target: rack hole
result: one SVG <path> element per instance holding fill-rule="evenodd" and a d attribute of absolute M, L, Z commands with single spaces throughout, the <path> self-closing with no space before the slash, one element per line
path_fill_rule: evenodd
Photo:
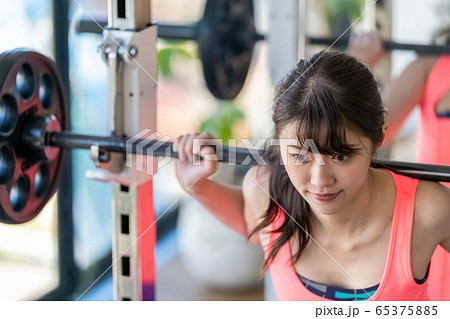
<path fill-rule="evenodd" d="M 51 78 L 48 74 L 44 74 L 41 80 L 39 88 L 39 97 L 41 101 L 42 105 L 45 109 L 49 109 L 51 105 L 51 100 L 53 92 L 53 83 Z"/>
<path fill-rule="evenodd" d="M 30 65 L 26 63 L 24 63 L 18 73 L 16 77 L 16 86 L 22 97 L 22 98 L 27 99 L 31 97 L 34 91 L 35 85 L 35 81 L 33 73 L 33 71 Z"/>
<path fill-rule="evenodd" d="M 121 214 L 121 233 L 124 234 L 129 234 L 129 215 L 125 215 Z"/>
<path fill-rule="evenodd" d="M 4 184 L 8 182 L 14 174 L 15 166 L 14 156 L 13 155 L 9 148 L 3 145 L 0 149 L 0 184 Z"/>
<path fill-rule="evenodd" d="M 39 197 L 43 196 L 48 188 L 49 184 L 49 174 L 50 176 L 49 168 L 48 164 L 44 163 L 42 163 L 37 171 L 35 175 L 35 184 L 34 182 L 35 196 Z"/>
<path fill-rule="evenodd" d="M 126 0 L 118 0 L 118 7 L 117 5 L 118 11 L 118 18 L 126 18 Z"/>
<path fill-rule="evenodd" d="M 124 256 L 122 256 L 122 275 L 125 276 L 129 277 L 130 275 L 130 257 Z"/>
<path fill-rule="evenodd" d="M 12 132 L 16 126 L 18 118 L 18 106 L 16 100 L 10 95 L 6 94 L 1 98 L 0 103 L 0 132 L 4 134 L 8 134 Z"/>
<path fill-rule="evenodd" d="M 10 194 L 10 200 L 12 207 L 14 211 L 19 212 L 25 207 L 28 200 L 29 195 L 30 187 L 29 179 L 25 176 L 21 176 L 16 182 L 12 188 Z"/>

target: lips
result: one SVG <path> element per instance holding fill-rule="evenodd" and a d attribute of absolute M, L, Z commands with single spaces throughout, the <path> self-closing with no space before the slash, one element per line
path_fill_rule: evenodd
<path fill-rule="evenodd" d="M 333 200 L 339 195 L 339 191 L 338 193 L 312 193 L 312 196 L 316 199 L 323 202 L 328 202 Z"/>

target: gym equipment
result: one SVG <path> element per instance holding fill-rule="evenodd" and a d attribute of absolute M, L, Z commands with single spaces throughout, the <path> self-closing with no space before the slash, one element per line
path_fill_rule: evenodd
<path fill-rule="evenodd" d="M 208 88 L 213 95 L 219 98 L 226 99 L 232 99 L 238 95 L 242 88 L 248 73 L 255 43 L 261 36 L 256 33 L 254 19 L 253 4 L 253 0 L 223 0 L 211 1 L 206 2 L 203 18 L 199 23 L 197 29 L 198 35 L 199 53 L 202 61 L 205 80 Z"/>
<path fill-rule="evenodd" d="M 45 136 L 44 131 L 50 130 L 56 132 L 69 129 L 69 117 L 67 96 L 60 76 L 55 64 L 51 60 L 36 52 L 24 50 L 14 50 L 3 53 L 0 57 L 0 200 L 0 222 L 9 223 L 22 223 L 32 220 L 42 209 L 58 188 L 62 165 L 66 150 L 61 148 L 44 146 L 46 142 L 38 139 Z"/>
<path fill-rule="evenodd" d="M 255 28 L 253 4 L 253 0 L 207 0 L 202 18 L 199 22 L 191 25 L 178 25 L 158 24 L 158 37 L 166 39 L 181 40 L 192 40 L 198 42 L 199 52 L 203 67 L 204 76 L 208 89 L 216 98 L 225 100 L 234 99 L 240 92 L 245 82 L 250 64 L 255 43 L 260 40 L 268 39 L 272 36 L 278 37 L 283 35 L 274 34 L 260 35 Z M 450 53 L 450 46 L 426 45 L 399 43 L 391 41 L 383 41 L 386 50 L 403 50 L 414 51 L 420 54 L 441 55 Z M 336 48 L 342 48 L 348 46 L 348 37 L 335 38 L 329 37 L 320 38 L 306 36 L 306 44 L 325 45 L 332 46 Z M 104 21 L 92 21 L 91 19 L 83 18 L 77 22 L 77 32 L 102 33 L 102 28 L 108 24 Z"/>
<path fill-rule="evenodd" d="M 55 65 L 51 60 L 36 52 L 24 50 L 11 50 L 0 55 L 0 199 L 0 222 L 14 224 L 24 223 L 33 219 L 42 209 L 58 188 L 59 178 L 62 167 L 62 159 L 67 149 L 77 148 L 88 149 L 95 147 L 100 151 L 99 161 L 107 163 L 110 159 L 110 153 L 122 153 L 177 157 L 177 153 L 172 151 L 172 143 L 138 138 L 130 139 L 125 137 L 81 135 L 70 133 L 68 122 L 68 102 L 63 84 Z M 372 167 L 387 168 L 397 173 L 417 178 L 435 181 L 450 182 L 450 167 L 400 162 L 373 160 Z M 215 146 L 220 161 L 238 165 L 249 165 L 264 164 L 261 150 L 220 146 Z"/>
<path fill-rule="evenodd" d="M 190 40 L 198 42 L 198 51 L 202 62 L 205 81 L 210 92 L 218 99 L 230 100 L 235 98 L 241 90 L 248 74 L 254 46 L 256 41 L 263 39 L 262 35 L 258 34 L 255 29 L 253 4 L 253 0 L 207 0 L 205 6 L 203 16 L 199 22 L 191 25 L 174 25 L 158 24 L 158 37 L 173 40 Z M 85 18 L 78 21 L 75 29 L 79 32 L 102 33 L 102 28 L 107 28 L 106 21 L 94 21 Z"/>
<path fill-rule="evenodd" d="M 108 81 L 108 109 L 106 113 L 108 126 L 107 136 L 134 136 L 143 130 L 156 130 L 156 94 L 157 68 L 157 26 L 151 24 L 152 11 L 151 0 L 108 0 L 108 32 L 104 33 L 99 49 L 100 56 L 107 66 Z M 112 182 L 112 192 L 111 209 L 113 224 L 112 252 L 113 262 L 112 268 L 115 300 L 155 300 L 155 284 L 156 268 L 154 256 L 156 241 L 156 227 L 152 227 L 156 220 L 153 202 L 153 182 L 152 178 L 136 181 L 137 173 L 125 163 L 125 153 L 109 153 L 107 159 L 98 147 L 93 146 L 90 153 L 91 158 L 96 166 L 102 169 L 93 173 L 107 173 L 108 177 L 99 178 L 106 182 Z M 151 167 L 157 170 L 157 161 L 153 158 L 146 158 Z"/>
<path fill-rule="evenodd" d="M 450 46 L 428 45 L 411 44 L 403 43 L 399 43 L 391 41 L 383 41 L 384 48 L 388 51 L 397 50 L 402 50 L 413 51 L 419 54 L 430 55 L 450 55 Z M 340 47 L 347 47 L 349 39 L 344 37 L 340 38 L 331 38 L 307 37 L 307 43 L 311 44 L 322 45 L 326 45 Z"/>

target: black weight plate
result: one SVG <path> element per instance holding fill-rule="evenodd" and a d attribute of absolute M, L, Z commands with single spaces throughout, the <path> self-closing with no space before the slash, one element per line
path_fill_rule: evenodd
<path fill-rule="evenodd" d="M 219 99 L 229 100 L 235 98 L 241 90 L 245 82 L 249 69 L 256 37 L 254 18 L 253 4 L 252 0 L 208 0 L 206 3 L 203 17 L 199 24 L 198 35 L 199 53 L 202 61 L 205 80 L 208 88 L 213 95 Z"/>
<path fill-rule="evenodd" d="M 36 217 L 57 190 L 66 151 L 61 148 L 56 157 L 50 160 L 37 156 L 29 156 L 29 150 L 24 149 L 22 132 L 25 122 L 31 118 L 54 116 L 64 131 L 69 129 L 69 116 L 68 101 L 65 89 L 57 67 L 50 59 L 39 53 L 25 49 L 16 49 L 0 54 L 0 223 L 18 224 L 30 221 Z"/>

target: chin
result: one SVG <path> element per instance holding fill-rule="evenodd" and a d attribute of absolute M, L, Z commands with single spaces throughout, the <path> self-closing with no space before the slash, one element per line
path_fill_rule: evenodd
<path fill-rule="evenodd" d="M 334 215 L 338 213 L 338 211 L 337 209 L 333 209 L 327 208 L 329 209 L 322 207 L 317 207 L 317 206 L 313 208 L 313 211 L 318 215 L 326 216 L 330 216 Z"/>
<path fill-rule="evenodd" d="M 339 212 L 342 205 L 335 200 L 331 201 L 322 201 L 324 202 L 319 201 L 313 197 L 311 196 L 310 200 L 307 201 L 311 209 L 316 213 L 320 215 L 328 216 L 333 215 Z"/>

